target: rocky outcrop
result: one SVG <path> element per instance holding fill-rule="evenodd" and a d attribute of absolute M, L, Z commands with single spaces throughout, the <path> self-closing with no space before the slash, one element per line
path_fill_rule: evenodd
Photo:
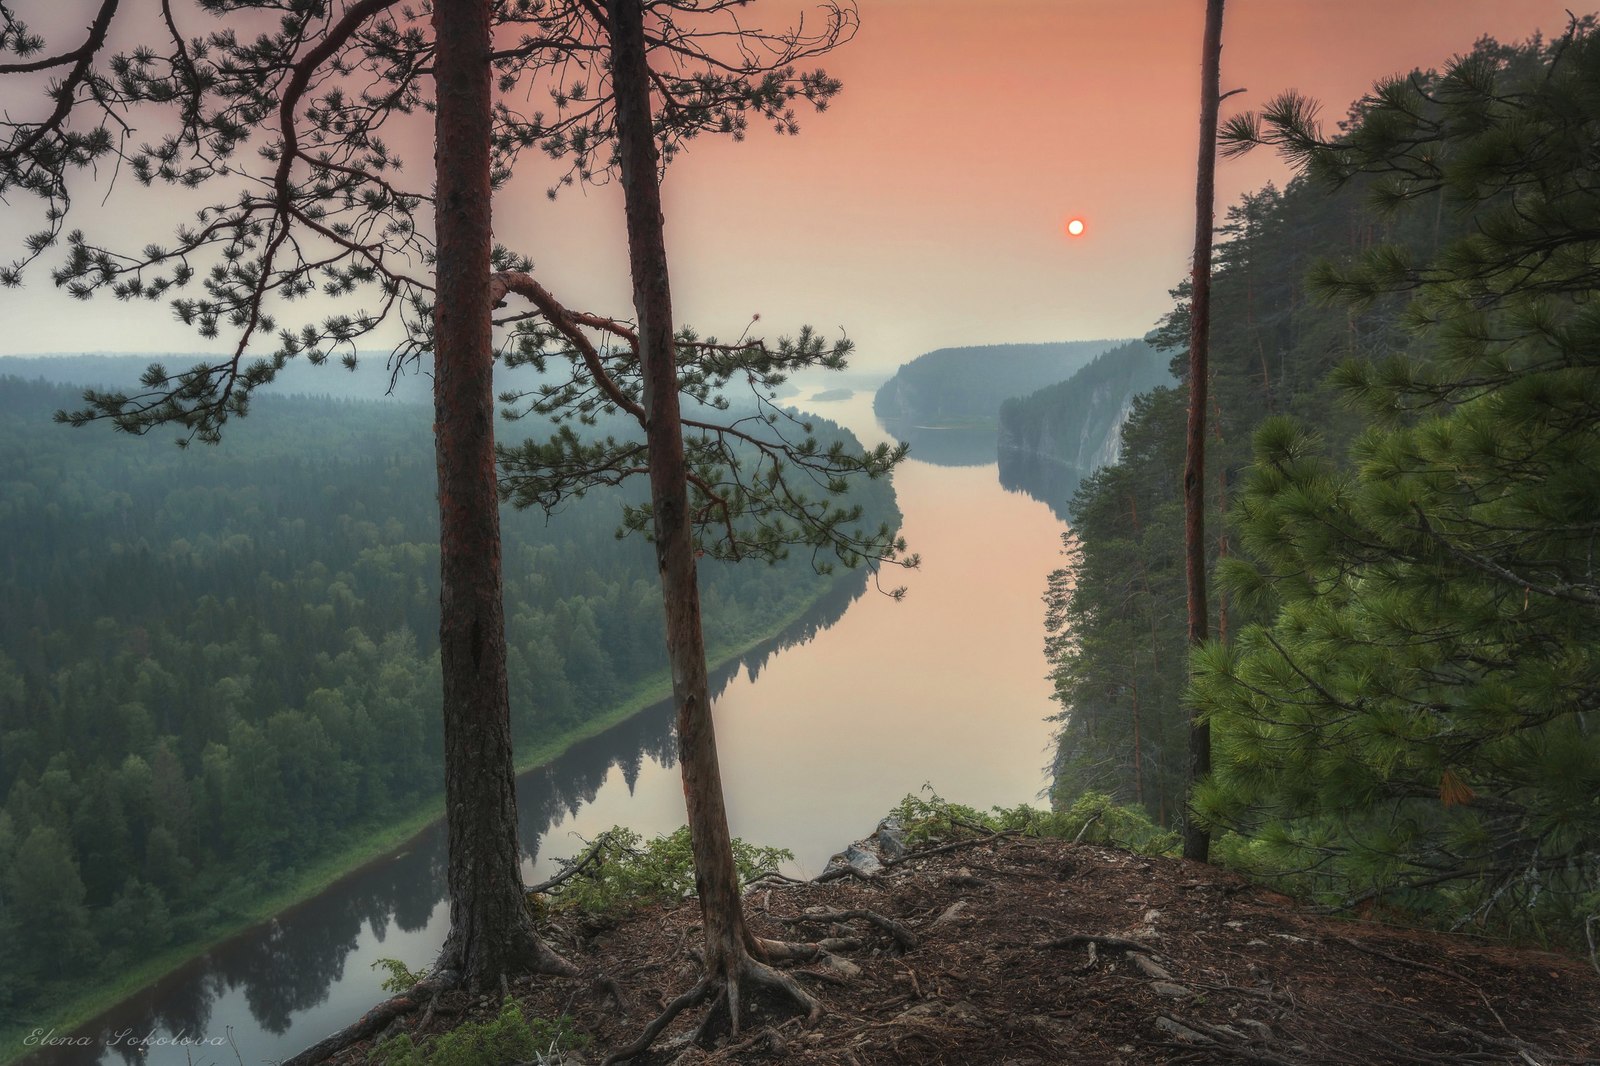
<path fill-rule="evenodd" d="M 1001 452 L 1016 452 L 1079 471 L 1081 476 L 1119 460 L 1122 429 L 1131 414 L 1136 395 L 1172 381 L 1165 357 L 1143 341 L 1134 341 L 1105 352 L 1065 381 L 1001 404 L 998 446 Z"/>

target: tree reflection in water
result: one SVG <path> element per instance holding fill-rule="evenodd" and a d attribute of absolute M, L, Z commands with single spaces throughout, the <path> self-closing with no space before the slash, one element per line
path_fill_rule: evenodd
<path fill-rule="evenodd" d="M 1001 486 L 1008 491 L 1023 493 L 1047 505 L 1055 515 L 1064 522 L 1070 521 L 1068 511 L 1073 495 L 1088 472 L 1031 453 L 1002 448 L 998 454 L 998 475 Z"/>
<path fill-rule="evenodd" d="M 296 1032 L 306 1012 L 325 1005 L 345 1024 L 381 996 L 377 974 L 344 972 L 365 931 L 380 945 L 395 932 L 425 936 L 444 897 L 446 850 L 442 823 L 435 823 L 409 842 L 401 852 L 373 861 L 331 886 L 327 891 L 226 942 L 118 1006 L 77 1034 L 94 1038 L 91 1048 L 48 1048 L 24 1061 L 24 1066 L 84 1066 L 124 1062 L 131 1066 L 189 1066 L 233 1060 L 235 1049 L 165 1044 L 141 1050 L 133 1040 L 112 1041 L 120 1034 L 197 1039 L 232 1036 L 244 1061 L 285 1058 L 326 1033 Z M 674 713 L 669 701 L 654 706 L 601 734 L 578 743 L 557 759 L 518 778 L 518 802 L 523 844 L 531 860 L 548 834 L 593 801 L 614 767 L 619 769 L 631 795 L 648 759 L 668 770 L 675 765 Z M 712 697 L 720 696 L 743 670 L 752 681 L 777 653 L 810 641 L 837 621 L 867 588 L 866 574 L 843 575 L 806 616 L 775 637 L 712 673 Z M 220 1000 L 240 992 L 254 1028 L 239 1017 L 213 1017 Z"/>

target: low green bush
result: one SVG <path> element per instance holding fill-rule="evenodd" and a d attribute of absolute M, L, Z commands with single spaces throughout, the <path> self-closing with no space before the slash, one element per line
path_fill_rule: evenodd
<path fill-rule="evenodd" d="M 567 868 L 586 860 L 585 869 L 546 894 L 545 905 L 562 910 L 578 910 L 591 915 L 617 915 L 652 903 L 673 903 L 694 895 L 695 881 L 689 829 L 685 826 L 666 836 L 644 841 L 638 833 L 623 827 L 613 827 L 599 838 L 599 849 L 592 861 L 581 858 L 563 861 Z M 758 847 L 737 839 L 732 842 L 735 862 L 741 881 L 746 883 L 762 875 L 776 871 L 780 863 L 795 858 L 789 850 Z"/>
<path fill-rule="evenodd" d="M 910 793 L 890 814 L 904 831 L 908 846 L 913 848 L 980 835 L 1011 831 L 1034 837 L 1062 838 L 1124 848 L 1147 854 L 1172 854 L 1178 849 L 1179 834 L 1158 828 L 1141 808 L 1116 805 L 1109 796 L 1094 792 L 1083 793 L 1066 809 L 1044 810 L 1024 804 L 1009 808 L 994 806 L 987 814 L 972 807 L 948 801 L 924 785 L 927 799 Z"/>
<path fill-rule="evenodd" d="M 563 1016 L 553 1021 L 527 1017 L 520 1004 L 508 998 L 496 1018 L 480 1022 L 469 1022 L 437 1037 L 424 1039 L 419 1045 L 407 1033 L 384 1041 L 370 1054 L 369 1061 L 377 1066 L 504 1066 L 511 1063 L 534 1063 L 559 1066 L 566 1053 L 587 1043 L 572 1027 L 571 1019 Z"/>

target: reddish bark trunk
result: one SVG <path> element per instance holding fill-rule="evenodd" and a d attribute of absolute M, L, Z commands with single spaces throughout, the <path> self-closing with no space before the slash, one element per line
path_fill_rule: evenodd
<path fill-rule="evenodd" d="M 1187 441 L 1184 481 L 1188 638 L 1191 645 L 1198 645 L 1207 638 L 1206 566 L 1204 532 L 1204 468 L 1210 310 L 1210 290 L 1217 127 L 1220 104 L 1220 61 L 1223 0 L 1208 0 L 1202 55 L 1200 137 L 1197 173 L 1195 238 L 1192 283 Z M 1190 788 L 1210 772 L 1210 726 L 1196 716 L 1190 719 Z M 1184 833 L 1184 857 L 1206 862 L 1209 857 L 1210 831 L 1197 823 L 1191 812 Z"/>
<path fill-rule="evenodd" d="M 666 639 L 676 707 L 679 754 L 704 930 L 707 975 L 736 982 L 739 965 L 753 945 L 744 925 L 739 883 L 731 847 L 709 699 L 676 372 L 674 332 L 659 183 L 659 159 L 654 137 L 640 0 L 610 0 L 612 58 L 621 171 L 643 377 L 655 545 L 666 614 Z"/>
<path fill-rule="evenodd" d="M 440 513 L 441 581 L 440 649 L 443 689 L 450 929 L 438 967 L 457 970 L 468 983 L 482 983 L 506 974 L 565 967 L 536 937 L 522 894 L 506 667 L 499 524 L 493 432 L 495 412 L 489 290 L 490 249 L 490 0 L 453 0 L 435 9 L 437 286 L 435 314 L 435 433 Z"/>

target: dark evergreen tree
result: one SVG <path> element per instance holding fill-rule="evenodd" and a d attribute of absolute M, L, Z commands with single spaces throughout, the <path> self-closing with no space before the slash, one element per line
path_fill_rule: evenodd
<path fill-rule="evenodd" d="M 1290 94 L 1232 124 L 1227 136 L 1240 149 L 1262 142 L 1282 149 L 1319 184 L 1365 183 L 1375 208 L 1400 220 L 1440 195 L 1443 210 L 1467 222 L 1463 233 L 1420 255 L 1400 244 L 1379 244 L 1351 262 L 1324 265 L 1313 279 L 1330 298 L 1360 308 L 1399 294 L 1409 341 L 1381 359 L 1351 359 L 1333 375 L 1337 389 L 1372 421 L 1342 465 L 1310 428 L 1277 418 L 1259 432 L 1234 522 L 1253 561 L 1230 561 L 1223 583 L 1266 616 L 1229 647 L 1211 645 L 1196 660 L 1196 690 L 1218 732 L 1219 771 L 1197 799 L 1210 818 L 1255 834 L 1254 853 L 1279 867 L 1312 872 L 1316 885 L 1354 896 L 1440 886 L 1425 902 L 1449 918 L 1580 918 L 1600 901 L 1600 739 L 1590 722 L 1600 697 L 1600 595 L 1592 549 L 1600 528 L 1600 387 L 1600 239 L 1592 221 L 1600 215 L 1600 35 L 1587 17 L 1558 39 L 1509 48 L 1486 40 L 1442 71 L 1381 82 L 1337 136 L 1323 137 L 1310 102 Z"/>

